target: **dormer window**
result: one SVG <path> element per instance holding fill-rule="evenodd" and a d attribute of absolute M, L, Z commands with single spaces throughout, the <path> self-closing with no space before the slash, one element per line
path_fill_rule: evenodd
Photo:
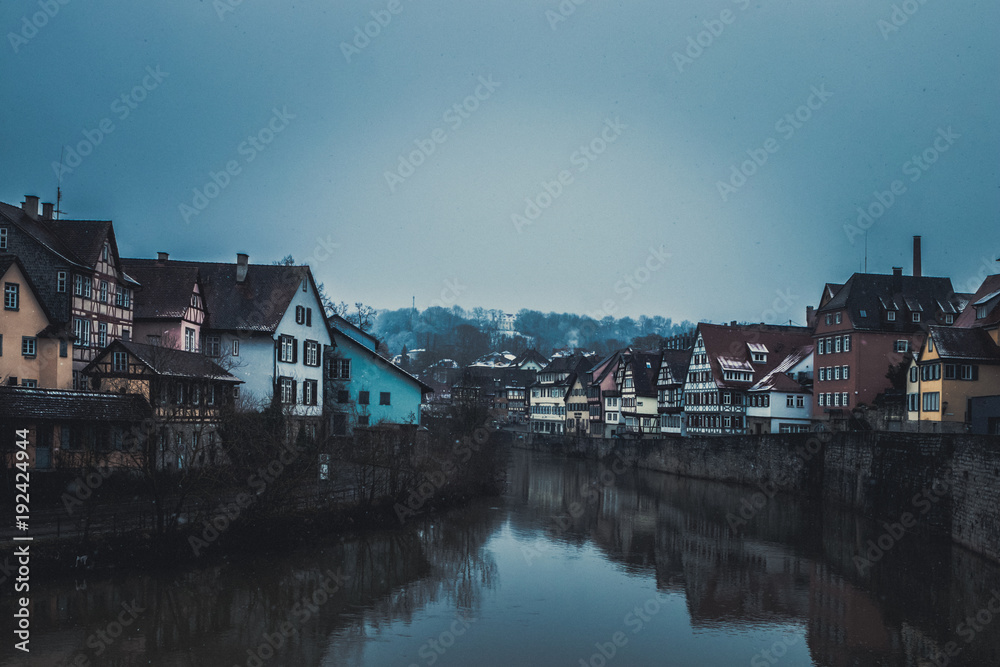
<path fill-rule="evenodd" d="M 752 361 L 755 363 L 766 363 L 766 354 L 761 352 L 753 352 L 752 355 Z"/>
<path fill-rule="evenodd" d="M 896 319 L 896 315 L 895 311 L 887 311 L 886 316 L 887 321 L 895 321 Z"/>
<path fill-rule="evenodd" d="M 861 309 L 859 313 L 860 317 L 862 318 L 866 318 L 867 316 L 867 312 L 865 309 Z"/>
<path fill-rule="evenodd" d="M 976 319 L 986 319 L 988 312 L 987 305 L 976 306 Z"/>
<path fill-rule="evenodd" d="M 919 323 L 921 320 L 921 316 L 919 312 L 915 312 L 911 313 L 911 321 L 915 323 Z"/>
<path fill-rule="evenodd" d="M 945 317 L 945 323 L 948 324 L 953 324 L 954 322 L 954 315 L 952 314 L 946 314 Z"/>

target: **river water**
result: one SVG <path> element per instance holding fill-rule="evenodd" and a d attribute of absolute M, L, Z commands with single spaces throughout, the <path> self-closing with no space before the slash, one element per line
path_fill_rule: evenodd
<path fill-rule="evenodd" d="M 0 649 L 0 665 L 332 666 L 337 665 L 463 666 L 522 665 L 610 666 L 645 665 L 710 666 L 1000 665 L 1000 613 L 1000 572 L 1000 568 L 963 550 L 918 534 L 906 535 L 869 566 L 856 561 L 886 529 L 854 515 L 778 496 L 754 511 L 745 526 L 730 525 L 753 490 L 647 472 L 617 471 L 597 464 L 513 450 L 507 495 L 441 515 L 412 517 L 399 527 L 328 540 L 310 549 L 159 576 L 130 573 L 103 579 L 33 581 L 34 615 L 30 659 L 12 650 L 9 638 Z M 9 620 L 10 598 L 7 588 L 2 605 Z"/>

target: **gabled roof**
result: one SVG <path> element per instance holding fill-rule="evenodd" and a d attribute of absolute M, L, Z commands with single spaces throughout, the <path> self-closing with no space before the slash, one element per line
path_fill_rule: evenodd
<path fill-rule="evenodd" d="M 161 346 L 155 346 L 128 341 L 116 340 L 107 346 L 82 372 L 95 374 L 97 364 L 105 360 L 115 351 L 123 350 L 142 363 L 157 375 L 196 379 L 215 380 L 236 383 L 242 383 L 240 379 L 230 374 L 204 354 L 189 352 Z"/>
<path fill-rule="evenodd" d="M 809 392 L 810 390 L 789 375 L 791 370 L 813 353 L 814 345 L 806 345 L 791 352 L 776 366 L 753 385 L 749 391 Z"/>
<path fill-rule="evenodd" d="M 123 268 L 142 285 L 142 289 L 137 291 L 134 296 L 134 319 L 182 319 L 190 305 L 192 292 L 199 279 L 198 267 L 168 264 L 160 266 L 143 263 L 132 263 L 134 260 L 123 260 Z"/>
<path fill-rule="evenodd" d="M 265 265 L 249 264 L 245 280 L 241 283 L 236 280 L 237 264 L 198 262 L 169 259 L 165 266 L 190 267 L 197 268 L 206 312 L 206 326 L 211 329 L 227 331 L 241 331 L 274 333 L 303 280 L 309 280 L 312 290 L 316 293 L 315 286 L 308 266 Z M 134 259 L 123 260 L 132 270 L 157 266 L 158 260 Z"/>
<path fill-rule="evenodd" d="M 1000 348 L 986 331 L 980 328 L 960 328 L 932 326 L 930 330 L 930 336 L 934 343 L 939 357 L 944 360 L 979 361 L 989 363 L 1000 363 Z"/>
<path fill-rule="evenodd" d="M 912 332 L 926 329 L 929 320 L 936 315 L 939 303 L 948 303 L 953 307 L 945 312 L 956 312 L 964 302 L 960 295 L 955 294 L 951 281 L 947 278 L 855 273 L 818 312 L 843 309 L 848 311 L 848 315 L 855 329 L 862 330 L 896 332 Z M 904 310 L 912 312 L 922 312 L 921 322 L 914 324 L 908 316 L 897 317 L 895 321 L 886 321 L 882 316 L 883 310 Z"/>
<path fill-rule="evenodd" d="M 536 350 L 533 348 L 528 348 L 510 362 L 510 366 L 515 366 L 519 367 L 529 362 L 534 362 L 543 367 L 548 364 L 548 360 Z"/>
<path fill-rule="evenodd" d="M 986 277 L 980 287 L 970 299 L 971 303 L 956 319 L 954 326 L 958 328 L 967 328 L 987 326 L 992 326 L 1000 323 L 1000 302 L 988 313 L 986 319 L 976 320 L 976 306 L 986 305 L 992 299 L 997 297 L 1000 292 L 1000 274 L 995 274 Z"/>
<path fill-rule="evenodd" d="M 396 365 L 390 360 L 378 354 L 373 350 L 357 340 L 332 325 L 330 327 L 330 335 L 335 347 L 338 345 L 336 334 L 357 346 L 378 362 L 386 370 L 418 385 L 422 394 L 433 393 L 441 390 L 421 380 Z M 435 383 L 435 385 L 443 385 L 443 383 Z"/>
<path fill-rule="evenodd" d="M 632 372 L 633 384 L 636 394 L 640 396 L 657 396 L 656 381 L 660 363 L 660 355 L 646 352 L 633 352 L 623 354 L 623 362 Z"/>
<path fill-rule="evenodd" d="M 685 380 L 691 356 L 691 350 L 681 350 L 667 349 L 662 351 L 661 362 L 661 366 L 666 365 L 669 369 L 672 377 L 676 384 L 683 384 Z"/>
<path fill-rule="evenodd" d="M 16 255 L 0 253 L 0 277 L 6 274 L 10 267 L 16 265 L 20 271 L 28 287 L 42 311 L 49 324 L 38 333 L 39 336 L 63 333 L 61 330 L 66 328 L 58 324 L 56 319 L 51 314 L 47 306 L 43 300 L 20 259 Z"/>
<path fill-rule="evenodd" d="M 328 318 L 329 325 L 341 333 L 373 351 L 377 350 L 378 344 L 378 339 L 345 318 L 336 313 Z"/>
<path fill-rule="evenodd" d="M 152 415 L 152 410 L 147 402 L 139 395 L 123 395 L 107 393 L 47 389 L 30 389 L 19 387 L 0 387 L 0 413 L 7 417 L 34 420 L 63 420 L 101 422 L 129 422 L 140 421 Z"/>
<path fill-rule="evenodd" d="M 759 381 L 785 360 L 790 355 L 801 349 L 812 345 L 812 337 L 810 328 L 761 324 L 749 325 L 718 325 L 702 323 L 698 325 L 698 331 L 704 342 L 707 356 L 717 386 L 746 388 Z M 725 380 L 724 370 L 726 366 L 743 372 L 752 371 L 751 383 Z M 766 346 L 768 352 L 765 363 L 752 363 L 749 343 L 757 343 Z"/>

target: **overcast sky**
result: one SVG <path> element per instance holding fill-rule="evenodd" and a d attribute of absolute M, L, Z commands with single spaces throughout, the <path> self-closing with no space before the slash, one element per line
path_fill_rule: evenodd
<path fill-rule="evenodd" d="M 0 68 L 5 88 L 0 135 L 0 200 L 19 204 L 26 192 L 52 201 L 61 170 L 64 217 L 113 219 L 122 255 L 232 261 L 238 251 L 263 264 L 290 254 L 311 265 L 334 299 L 390 308 L 436 304 L 703 320 L 802 321 L 805 306 L 816 302 L 824 282 L 843 282 L 862 266 L 865 245 L 857 208 L 875 213 L 868 231 L 868 270 L 886 273 L 896 264 L 911 270 L 911 235 L 923 234 L 925 275 L 949 275 L 963 289 L 1000 254 L 999 3 L 989 1 L 843 0 L 839 2 L 535 0 L 308 2 L 237 0 L 157 3 L 0 1 Z"/>

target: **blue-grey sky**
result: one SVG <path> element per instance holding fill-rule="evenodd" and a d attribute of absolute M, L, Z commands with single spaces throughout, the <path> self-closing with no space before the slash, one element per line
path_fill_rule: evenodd
<path fill-rule="evenodd" d="M 262 263 L 290 254 L 309 263 L 334 299 L 390 308 L 436 304 L 690 319 L 800 321 L 825 282 L 842 282 L 862 266 L 864 242 L 858 207 L 874 213 L 868 232 L 868 268 L 874 273 L 911 265 L 910 236 L 922 234 L 924 274 L 950 276 L 964 289 L 1000 254 L 1000 151 L 999 4 L 990 1 L 846 0 L 837 3 L 746 0 L 504 0 L 266 3 L 261 0 L 146 3 L 70 0 L 0 2 L 0 65 L 6 93 L 0 132 L 0 200 L 18 204 L 26 193 L 54 200 L 61 148 L 64 217 L 113 219 L 123 255 L 149 257 L 162 250 L 177 258 L 233 261 L 239 251 Z"/>

